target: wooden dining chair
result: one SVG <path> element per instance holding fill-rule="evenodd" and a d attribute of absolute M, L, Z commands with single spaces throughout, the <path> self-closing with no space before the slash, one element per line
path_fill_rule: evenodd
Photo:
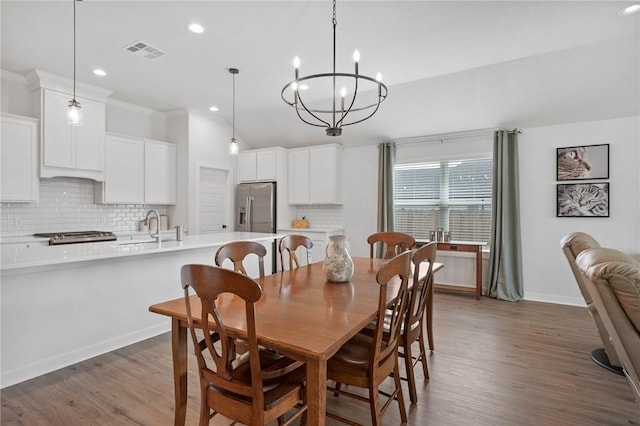
<path fill-rule="evenodd" d="M 370 258 L 374 258 L 374 249 L 380 243 L 383 247 L 383 253 L 382 258 L 384 259 L 391 258 L 407 250 L 410 250 L 415 244 L 415 240 L 411 235 L 401 232 L 387 231 L 385 232 L 378 232 L 370 235 L 367 239 L 367 241 L 370 246 Z"/>
<path fill-rule="evenodd" d="M 369 402 L 372 425 L 382 425 L 382 415 L 397 398 L 402 423 L 407 423 L 407 417 L 402 390 L 398 364 L 398 343 L 403 319 L 409 297 L 408 285 L 412 252 L 405 252 L 395 257 L 381 267 L 377 274 L 376 279 L 379 285 L 379 297 L 374 334 L 370 335 L 359 333 L 343 345 L 333 357 L 327 361 L 327 378 L 336 382 L 336 387 L 327 387 L 336 395 L 345 395 L 360 400 Z M 381 407 L 379 387 L 388 377 L 393 372 L 394 389 Z M 399 287 L 395 298 L 389 305 L 387 295 L 388 284 L 394 280 L 399 280 Z M 337 384 L 354 386 L 368 389 L 368 398 L 344 390 Z M 350 420 L 328 412 L 326 416 L 351 424 L 357 424 Z"/>
<path fill-rule="evenodd" d="M 302 235 L 292 235 L 294 234 L 285 236 L 281 239 L 278 247 L 279 251 L 280 259 L 282 270 L 285 270 L 285 251 L 288 255 L 289 270 L 300 267 L 301 264 L 297 256 L 296 252 L 299 247 L 304 247 L 306 251 L 306 263 L 307 265 L 311 263 L 311 252 L 313 245 L 312 239 Z"/>
<path fill-rule="evenodd" d="M 197 360 L 201 393 L 201 401 L 199 422 L 200 426 L 208 425 L 211 418 L 218 413 L 234 421 L 249 425 L 262 425 L 277 419 L 280 425 L 288 425 L 307 411 L 304 383 L 306 377 L 305 364 L 288 358 L 273 351 L 260 349 L 257 344 L 255 306 L 262 294 L 262 289 L 254 280 L 239 273 L 227 269 L 206 265 L 189 264 L 181 267 L 181 279 L 187 311 L 187 320 Z M 233 341 L 217 311 L 217 305 L 224 295 L 231 295 L 244 301 L 244 308 L 246 319 L 248 353 L 236 358 Z M 191 313 L 190 287 L 194 290 L 202 307 L 201 312 Z M 212 338 L 213 334 L 220 336 L 218 345 Z M 294 411 L 285 422 L 285 414 L 294 409 Z"/>
<path fill-rule="evenodd" d="M 255 254 L 258 259 L 259 277 L 265 277 L 264 262 L 264 256 L 266 256 L 266 248 L 260 243 L 248 241 L 234 241 L 221 246 L 217 251 L 214 258 L 216 266 L 222 267 L 223 262 L 228 259 L 233 263 L 233 270 L 248 276 L 247 272 L 243 264 L 244 259 L 251 254 Z"/>
<path fill-rule="evenodd" d="M 421 362 L 424 378 L 429 379 L 428 367 L 426 357 L 427 353 L 424 339 L 425 315 L 427 316 L 427 331 L 429 342 L 429 347 L 433 349 L 432 313 L 433 299 L 433 266 L 435 262 L 437 243 L 432 242 L 423 246 L 413 253 L 412 262 L 414 266 L 413 281 L 405 317 L 401 329 L 399 341 L 399 356 L 404 358 L 411 403 L 417 403 L 416 381 L 414 371 L 416 363 Z M 419 346 L 419 352 L 414 361 L 412 345 L 417 342 Z M 426 272 L 422 269 L 426 268 Z"/>

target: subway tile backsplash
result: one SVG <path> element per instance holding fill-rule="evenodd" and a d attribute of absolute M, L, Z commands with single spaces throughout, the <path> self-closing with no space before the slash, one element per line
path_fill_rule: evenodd
<path fill-rule="evenodd" d="M 83 231 L 89 230 L 110 231 L 120 235 L 137 232 L 137 225 L 139 220 L 143 219 L 147 211 L 153 207 L 161 213 L 166 213 L 166 206 L 154 206 L 139 204 L 102 205 L 94 203 L 94 181 L 87 179 L 59 177 L 61 178 L 40 179 L 40 198 L 38 203 L 0 203 L 0 231 L 3 237 L 8 237 L 30 235 L 40 232 Z"/>
<path fill-rule="evenodd" d="M 343 228 L 343 207 L 340 205 L 316 205 L 314 206 L 297 206 L 296 213 L 296 218 L 306 217 L 309 221 L 311 227 L 336 228 Z"/>

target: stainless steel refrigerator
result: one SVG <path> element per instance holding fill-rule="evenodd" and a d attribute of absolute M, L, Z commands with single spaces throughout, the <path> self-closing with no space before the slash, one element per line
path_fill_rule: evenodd
<path fill-rule="evenodd" d="M 276 233 L 276 182 L 266 182 L 264 183 L 242 183 L 237 185 L 236 193 L 235 214 L 236 231 L 247 232 L 253 232 Z"/>

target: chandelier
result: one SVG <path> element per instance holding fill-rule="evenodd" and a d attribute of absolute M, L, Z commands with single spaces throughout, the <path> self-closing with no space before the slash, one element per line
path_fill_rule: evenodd
<path fill-rule="evenodd" d="M 333 68 L 331 73 L 316 74 L 299 77 L 300 59 L 296 56 L 293 61 L 294 69 L 294 80 L 285 85 L 281 92 L 283 101 L 294 108 L 298 116 L 304 123 L 318 127 L 325 127 L 327 136 L 340 136 L 342 132 L 342 127 L 362 122 L 373 116 L 377 111 L 381 102 L 385 100 L 388 92 L 386 87 L 382 82 L 382 77 L 379 72 L 375 78 L 359 74 L 359 67 L 360 53 L 355 49 L 353 56 L 355 69 L 354 73 L 336 73 L 336 1 L 333 0 Z M 324 86 L 332 88 L 331 105 L 322 105 L 304 100 L 301 92 L 312 88 L 313 85 L 317 88 Z M 361 84 L 371 89 L 371 93 L 358 93 Z M 337 87 L 342 85 L 338 101 Z M 348 96 L 347 85 L 351 88 L 351 92 Z"/>

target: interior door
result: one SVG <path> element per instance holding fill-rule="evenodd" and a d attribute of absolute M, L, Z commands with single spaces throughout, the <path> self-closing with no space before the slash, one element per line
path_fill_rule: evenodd
<path fill-rule="evenodd" d="M 197 233 L 211 233 L 228 231 L 228 221 L 227 214 L 229 201 L 227 178 L 228 172 L 225 170 L 207 167 L 199 167 L 199 173 L 197 201 L 198 205 L 197 212 Z"/>

